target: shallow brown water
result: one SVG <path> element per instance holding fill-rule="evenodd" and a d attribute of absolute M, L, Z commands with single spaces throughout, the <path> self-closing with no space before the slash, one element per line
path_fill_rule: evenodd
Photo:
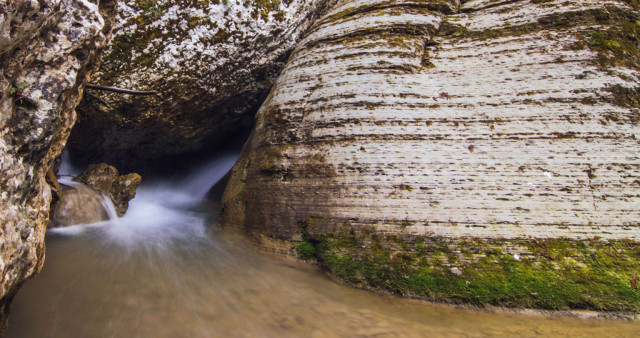
<path fill-rule="evenodd" d="M 211 231 L 176 237 L 168 237 L 149 234 L 149 238 L 123 244 L 102 227 L 73 236 L 47 235 L 47 259 L 42 273 L 23 287 L 13 303 L 8 337 L 279 337 L 284 336 L 307 337 L 359 336 L 392 337 L 515 337 L 539 336 L 570 337 L 594 336 L 607 337 L 632 337 L 640 331 L 640 323 L 617 320 L 560 318 L 500 312 L 490 313 L 385 296 L 351 288 L 332 281 L 312 267 L 258 253 L 240 242 L 235 242 Z"/>
<path fill-rule="evenodd" d="M 125 216 L 96 226 L 76 226 L 46 234 L 46 262 L 40 275 L 26 283 L 14 300 L 11 309 L 8 337 L 345 337 L 529 337 L 538 336 L 561 337 L 634 337 L 640 330 L 640 322 L 616 320 L 562 318 L 464 309 L 382 295 L 352 288 L 331 280 L 309 265 L 260 253 L 242 241 L 228 238 L 208 227 L 216 222 L 215 212 L 203 206 L 202 199 L 211 186 L 231 168 L 237 155 L 220 157 L 180 179 L 140 187 Z"/>

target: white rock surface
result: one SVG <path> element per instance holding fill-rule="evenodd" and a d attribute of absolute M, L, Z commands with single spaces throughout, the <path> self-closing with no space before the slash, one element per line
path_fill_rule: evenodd
<path fill-rule="evenodd" d="M 235 169 L 225 196 L 224 223 L 253 233 L 283 239 L 296 238 L 300 222 L 311 217 L 324 220 L 311 230 L 321 234 L 348 221 L 351 226 L 372 228 L 380 232 L 451 238 L 571 238 L 640 239 L 640 120 L 637 88 L 639 64 L 615 59 L 614 52 L 597 50 L 594 34 L 615 28 L 638 14 L 621 1 L 588 0 L 576 2 L 554 1 L 538 4 L 531 1 L 468 1 L 459 10 L 452 0 L 450 16 L 429 9 L 436 2 L 360 0 L 342 2 L 316 23 L 295 50 L 270 95 L 258 113 L 254 132 Z M 626 93 L 628 102 L 618 101 L 620 91 Z"/>
<path fill-rule="evenodd" d="M 196 150 L 222 143 L 245 125 L 250 126 L 252 115 L 264 99 L 290 52 L 305 30 L 332 0 L 262 0 L 258 1 L 214 0 L 193 1 L 175 0 L 133 1 L 120 1 L 119 19 L 101 68 L 92 81 L 100 84 L 139 90 L 157 90 L 160 94 L 150 98 L 92 91 L 107 102 L 109 106 L 88 98 L 78 109 L 81 118 L 70 139 L 70 148 L 81 158 L 89 163 L 107 162 L 119 168 L 136 169 L 155 159 Z"/>

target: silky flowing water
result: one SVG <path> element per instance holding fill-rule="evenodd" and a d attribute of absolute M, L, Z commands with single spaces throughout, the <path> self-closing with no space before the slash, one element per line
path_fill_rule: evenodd
<path fill-rule="evenodd" d="M 567 318 L 465 309 L 377 294 L 348 287 L 332 280 L 309 265 L 256 251 L 242 240 L 230 238 L 216 230 L 216 213 L 204 199 L 206 192 L 233 164 L 235 155 L 225 155 L 175 183 L 152 182 L 140 188 L 126 215 L 120 219 L 87 226 L 76 226 L 48 232 L 46 240 L 46 263 L 40 275 L 26 283 L 12 304 L 8 337 L 283 337 L 324 337 L 343 336 L 410 337 L 427 336 L 446 337 L 581 336 L 630 337 L 640 331 L 640 323 L 617 320 Z"/>

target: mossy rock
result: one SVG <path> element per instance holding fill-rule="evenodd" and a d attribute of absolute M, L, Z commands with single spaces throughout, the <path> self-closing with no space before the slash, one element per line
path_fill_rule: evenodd
<path fill-rule="evenodd" d="M 640 310 L 640 292 L 636 275 L 640 272 L 640 243 L 630 240 L 505 239 L 445 238 L 414 236 L 401 237 L 365 229 L 343 228 L 341 230 L 307 239 L 296 246 L 299 257 L 305 260 L 314 260 L 322 267 L 336 274 L 340 279 L 359 287 L 376 290 L 383 290 L 402 296 L 442 302 L 556 310 L 583 309 L 624 312 L 637 314 Z"/>

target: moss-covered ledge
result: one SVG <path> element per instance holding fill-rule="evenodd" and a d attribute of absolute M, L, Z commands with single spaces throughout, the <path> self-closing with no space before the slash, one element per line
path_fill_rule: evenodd
<path fill-rule="evenodd" d="M 637 273 L 640 269 L 640 242 L 625 240 L 604 240 L 597 238 L 581 240 L 559 239 L 495 239 L 463 238 L 457 239 L 422 236 L 401 236 L 397 234 L 387 234 L 371 229 L 346 226 L 339 230 L 320 235 L 303 234 L 303 240 L 294 245 L 298 258 L 313 262 L 344 281 L 357 287 L 375 290 L 385 290 L 400 296 L 458 304 L 489 305 L 516 308 L 532 308 L 554 310 L 582 309 L 619 312 L 637 315 L 640 311 L 640 290 L 638 290 Z"/>

